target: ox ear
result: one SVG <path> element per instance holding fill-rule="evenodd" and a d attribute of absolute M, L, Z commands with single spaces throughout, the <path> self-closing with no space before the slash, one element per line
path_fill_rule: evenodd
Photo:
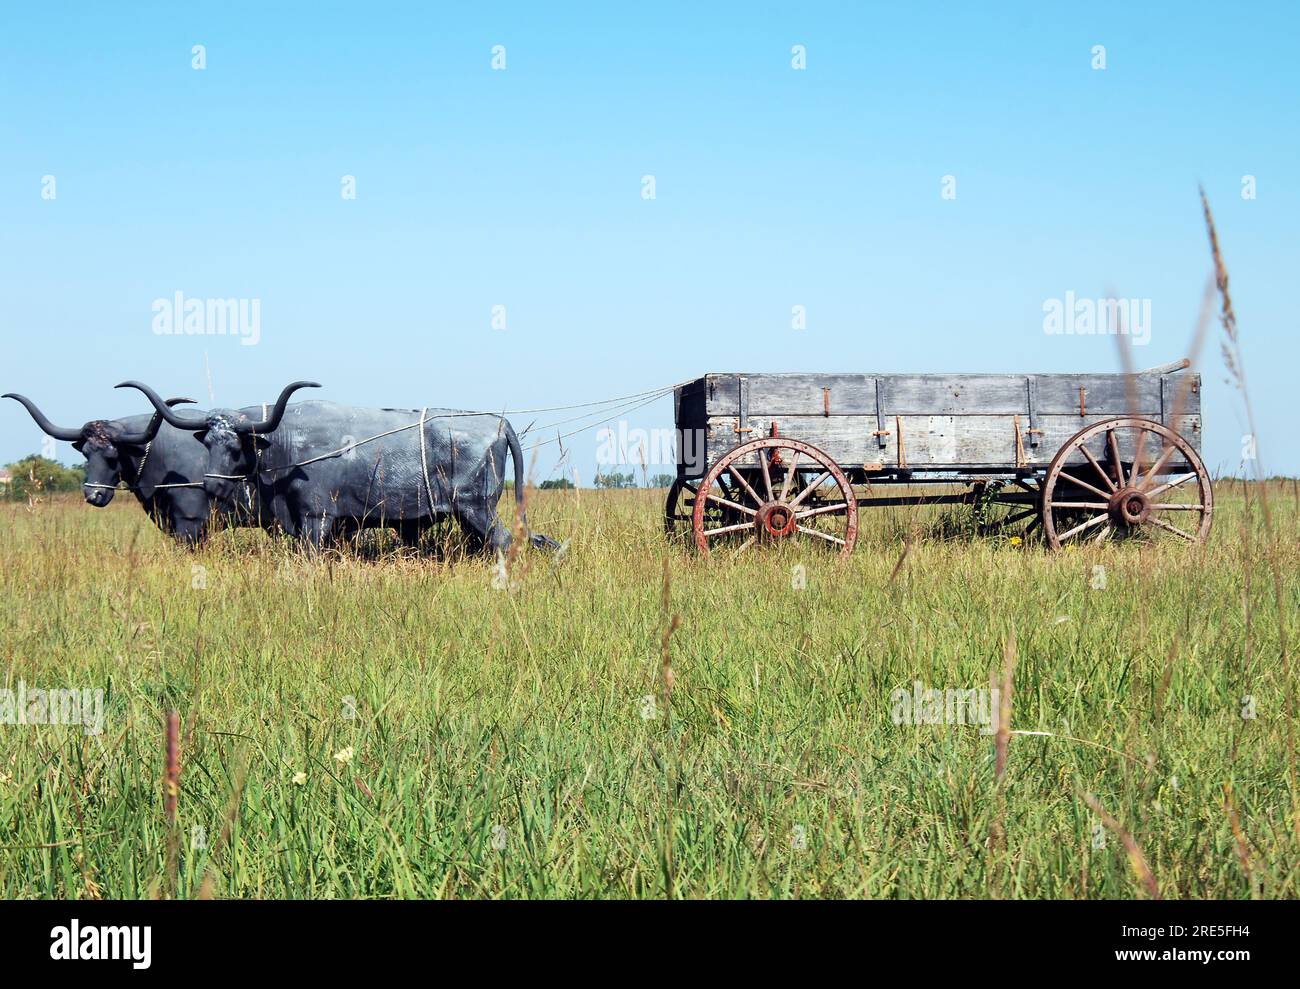
<path fill-rule="evenodd" d="M 194 430 L 192 434 L 197 441 L 201 443 L 206 443 L 206 439 L 209 431 L 206 427 L 201 429 Z"/>
<path fill-rule="evenodd" d="M 79 439 L 71 443 L 72 448 L 77 452 L 84 455 L 84 439 Z"/>

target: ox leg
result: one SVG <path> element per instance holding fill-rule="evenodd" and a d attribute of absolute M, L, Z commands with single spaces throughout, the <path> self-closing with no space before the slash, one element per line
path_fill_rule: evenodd
<path fill-rule="evenodd" d="M 334 520 L 327 515 L 315 514 L 304 518 L 300 532 L 300 537 L 311 553 L 318 554 L 322 552 L 333 535 L 334 525 Z"/>
<path fill-rule="evenodd" d="M 199 519 L 182 518 L 174 520 L 172 532 L 176 539 L 188 549 L 196 549 L 206 539 L 206 519 Z"/>
<path fill-rule="evenodd" d="M 508 529 L 502 526 L 495 513 L 482 509 L 462 509 L 457 512 L 457 520 L 475 552 L 486 550 L 494 554 L 498 550 L 503 552 L 509 548 L 511 541 L 511 535 Z"/>

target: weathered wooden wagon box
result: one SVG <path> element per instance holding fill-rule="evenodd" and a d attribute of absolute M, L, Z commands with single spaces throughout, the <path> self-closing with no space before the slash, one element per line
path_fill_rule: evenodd
<path fill-rule="evenodd" d="M 734 540 L 746 546 L 805 534 L 851 551 L 857 532 L 857 507 L 933 503 L 998 504 L 1014 508 L 997 526 L 1029 520 L 1027 532 L 1039 526 L 1053 548 L 1080 536 L 1098 539 L 1167 533 L 1195 543 L 1208 534 L 1212 510 L 1210 480 L 1199 455 L 1201 431 L 1200 377 L 1181 362 L 1130 374 L 985 374 L 711 373 L 675 388 L 675 422 L 679 431 L 677 480 L 669 494 L 664 518 L 669 532 L 691 531 L 699 548 Z M 870 495 L 875 485 L 971 484 L 969 493 L 881 498 Z M 1175 517 L 1192 524 L 1190 531 L 1170 521 Z"/>
<path fill-rule="evenodd" d="M 703 455 L 678 464 L 681 478 L 702 478 L 708 465 L 745 440 L 776 434 L 804 441 L 823 451 L 841 466 L 888 470 L 998 473 L 1047 462 L 1083 426 L 1118 416 L 1134 415 L 1149 418 L 1182 434 L 1200 450 L 1200 376 L 1181 370 L 1181 365 L 1133 374 L 829 374 L 807 373 L 773 374 L 710 373 L 676 389 L 676 426 L 696 433 L 682 440 L 681 450 L 703 438 Z M 756 452 L 744 462 L 758 465 Z"/>

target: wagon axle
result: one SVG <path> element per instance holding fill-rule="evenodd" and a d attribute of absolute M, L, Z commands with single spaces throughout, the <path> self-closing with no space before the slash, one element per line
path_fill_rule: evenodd
<path fill-rule="evenodd" d="M 762 539 L 782 539 L 795 533 L 797 528 L 796 513 L 782 502 L 768 502 L 759 509 L 755 519 L 755 527 Z"/>
<path fill-rule="evenodd" d="M 1135 488 L 1128 487 L 1117 492 L 1108 500 L 1108 513 L 1115 524 L 1127 528 L 1140 525 L 1146 521 L 1150 513 L 1150 500 L 1145 493 Z"/>

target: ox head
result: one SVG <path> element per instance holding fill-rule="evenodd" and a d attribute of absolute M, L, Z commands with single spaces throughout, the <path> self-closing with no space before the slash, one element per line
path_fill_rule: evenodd
<path fill-rule="evenodd" d="M 123 465 L 127 458 L 143 458 L 148 444 L 153 440 L 165 418 L 156 412 L 143 430 L 132 430 L 119 420 L 93 420 L 75 428 L 56 427 L 29 398 L 9 392 L 1 397 L 15 399 L 24 406 L 40 428 L 49 436 L 68 442 L 86 458 L 86 479 L 83 490 L 86 501 L 96 507 L 104 507 L 112 501 L 117 485 L 123 480 Z M 166 400 L 164 407 L 193 402 L 185 397 Z"/>
<path fill-rule="evenodd" d="M 207 494 L 225 507 L 238 507 L 242 481 L 253 477 L 257 468 L 259 450 L 268 445 L 267 435 L 278 427 L 293 393 L 302 388 L 322 386 L 314 382 L 299 381 L 286 386 L 264 420 L 254 420 L 238 410 L 214 409 L 202 419 L 185 418 L 174 413 L 155 391 L 140 382 L 130 381 L 116 386 L 136 388 L 147 396 L 159 414 L 172 426 L 193 432 L 208 451 L 208 463 L 204 487 Z"/>

